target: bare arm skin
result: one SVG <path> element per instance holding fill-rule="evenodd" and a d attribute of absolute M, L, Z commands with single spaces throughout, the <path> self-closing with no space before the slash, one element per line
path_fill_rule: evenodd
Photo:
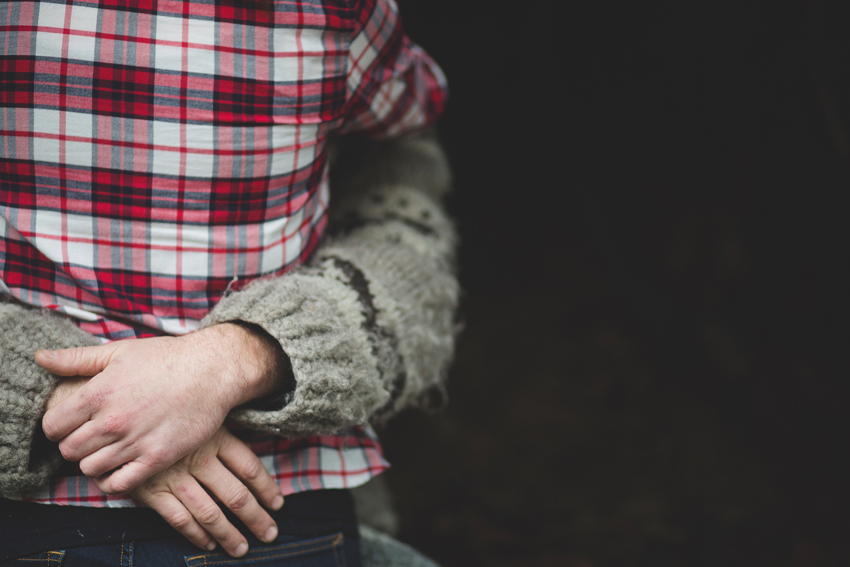
<path fill-rule="evenodd" d="M 440 391 L 451 358 L 456 327 L 453 320 L 459 294 L 453 267 L 456 236 L 439 200 L 451 186 L 448 164 L 435 138 L 426 134 L 374 144 L 357 142 L 343 152 L 332 178 L 338 191 L 328 237 L 308 266 L 272 280 L 260 281 L 222 300 L 204 322 L 206 329 L 185 337 L 123 341 L 91 349 L 71 347 L 98 343 L 66 319 L 43 310 L 0 302 L 0 387 L 5 397 L 0 400 L 0 493 L 12 498 L 46 483 L 61 460 L 53 445 L 36 439 L 46 400 L 62 380 L 32 361 L 37 347 L 60 351 L 52 361 L 40 353 L 37 360 L 64 377 L 99 375 L 65 400 L 52 400 L 44 429 L 53 437 L 72 435 L 62 448 L 68 457 L 81 459 L 84 472 L 103 474 L 123 463 L 116 453 L 125 448 L 128 462 L 137 446 L 151 430 L 136 433 L 117 410 L 135 415 L 143 403 L 175 405 L 177 396 L 137 392 L 155 384 L 178 388 L 212 409 L 187 422 L 176 417 L 166 422 L 179 427 L 162 438 L 179 438 L 187 427 L 192 439 L 178 439 L 181 449 L 170 453 L 152 441 L 161 454 L 135 457 L 136 465 L 102 486 L 107 491 L 125 490 L 196 448 L 217 430 L 229 407 L 236 407 L 228 416 L 244 426 L 288 436 L 328 433 L 354 425 L 383 420 L 406 406 L 423 403 L 423 394 Z M 271 409 L 238 405 L 241 401 L 279 387 L 251 381 L 241 370 L 221 361 L 231 349 L 236 360 L 251 348 L 222 333 L 213 346 L 203 340 L 207 333 L 229 328 L 230 321 L 244 321 L 262 327 L 291 361 L 295 387 L 287 403 Z M 174 356 L 174 352 L 188 352 L 197 340 L 199 361 Z M 93 354 L 83 366 L 74 360 L 82 353 Z M 99 423 L 101 430 L 85 432 L 87 423 Z M 85 446 L 82 437 L 102 439 Z M 135 468 L 134 476 L 117 483 Z M 268 350 L 268 342 L 253 345 Z M 138 371 L 149 365 L 157 371 Z M 72 417 L 59 416 L 67 408 Z M 232 332 L 246 330 L 233 324 Z M 147 422 L 154 429 L 164 424 Z M 97 460 L 84 460 L 93 453 Z"/>
<path fill-rule="evenodd" d="M 153 475 L 165 469 L 207 441 L 220 428 L 230 409 L 276 390 L 281 384 L 282 351 L 276 351 L 273 344 L 240 325 L 225 323 L 180 337 L 162 337 L 115 342 L 100 346 L 75 348 L 57 351 L 37 351 L 36 362 L 47 370 L 59 376 L 93 376 L 90 380 L 62 384 L 49 401 L 42 423 L 47 438 L 58 442 L 64 459 L 80 462 L 81 471 L 96 480 L 102 491 L 109 493 L 128 492 Z"/>
<path fill-rule="evenodd" d="M 278 533 L 278 528 L 263 506 L 275 510 L 283 507 L 284 499 L 278 486 L 248 446 L 221 427 L 212 437 L 195 450 L 162 471 L 145 480 L 130 493 L 138 502 L 156 511 L 175 529 L 200 548 L 212 551 L 219 543 L 225 552 L 234 557 L 240 557 L 247 553 L 248 543 L 243 534 L 227 520 L 220 507 L 208 494 L 207 490 L 236 515 L 257 538 L 266 542 L 274 541 Z M 48 412 L 83 388 L 91 379 L 75 375 L 60 381 L 47 402 Z M 95 479 L 100 484 L 106 484 L 107 478 Z"/>

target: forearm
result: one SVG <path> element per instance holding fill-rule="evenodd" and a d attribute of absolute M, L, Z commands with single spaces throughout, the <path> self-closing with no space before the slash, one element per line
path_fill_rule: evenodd
<path fill-rule="evenodd" d="M 230 320 L 243 320 L 260 326 L 281 344 L 290 361 L 296 384 L 285 406 L 273 412 L 242 408 L 230 415 L 245 425 L 288 435 L 323 433 L 358 424 L 377 421 L 420 399 L 427 390 L 441 390 L 452 352 L 456 326 L 453 322 L 460 291 L 453 270 L 456 235 L 438 199 L 448 190 L 450 176 L 445 158 L 434 137 L 421 136 L 342 149 L 331 179 L 337 191 L 331 209 L 330 238 L 321 246 L 308 266 L 279 278 L 259 281 L 223 299 L 203 322 L 207 325 Z"/>
<path fill-rule="evenodd" d="M 39 348 L 56 349 L 97 344 L 97 340 L 63 318 L 42 310 L 27 308 L 14 303 L 0 302 L 0 492 L 3 496 L 12 497 L 44 484 L 63 461 L 55 445 L 46 440 L 41 431 L 41 419 L 58 379 L 35 363 L 34 354 Z"/>
<path fill-rule="evenodd" d="M 450 184 L 447 165 L 435 140 L 421 137 L 362 146 L 357 151 L 344 150 L 333 178 L 341 195 L 335 200 L 331 236 L 318 252 L 310 266 L 281 278 L 261 281 L 223 300 L 205 321 L 205 328 L 217 323 L 239 320 L 263 328 L 247 353 L 264 351 L 267 356 L 256 368 L 272 368 L 271 378 L 253 372 L 261 380 L 240 390 L 246 393 L 245 401 L 266 394 L 291 390 L 282 408 L 266 411 L 243 406 L 230 415 L 248 426 L 290 435 L 322 433 L 381 419 L 414 402 L 430 389 L 440 390 L 452 355 L 455 326 L 452 322 L 458 299 L 458 287 L 452 268 L 456 238 L 452 226 L 438 202 Z M 97 340 L 65 319 L 48 312 L 0 302 L 0 492 L 10 496 L 43 484 L 61 462 L 59 452 L 41 434 L 41 418 L 49 401 L 57 402 L 57 378 L 34 362 L 34 353 L 41 348 L 54 350 L 97 344 Z M 245 364 L 256 364 L 263 357 L 248 353 Z M 286 375 L 291 372 L 295 383 L 287 385 Z M 259 345 L 270 337 L 278 343 Z M 228 345 L 235 339 L 226 333 Z"/>

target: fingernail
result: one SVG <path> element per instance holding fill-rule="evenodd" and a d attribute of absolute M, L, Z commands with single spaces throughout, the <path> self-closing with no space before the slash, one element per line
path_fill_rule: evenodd
<path fill-rule="evenodd" d="M 248 546 L 247 542 L 241 542 L 237 547 L 234 553 L 235 553 L 236 556 L 243 556 L 248 550 Z"/>
<path fill-rule="evenodd" d="M 211 541 L 212 542 L 209 542 L 204 546 L 206 550 L 211 551 L 213 551 L 216 547 L 216 543 Z"/>
<path fill-rule="evenodd" d="M 279 509 L 283 506 L 284 502 L 284 498 L 282 495 L 278 494 L 273 500 L 271 504 L 271 508 L 274 510 L 278 510 Z"/>
<path fill-rule="evenodd" d="M 263 540 L 268 543 L 274 541 L 278 534 L 278 528 L 274 525 L 270 527 L 267 530 L 264 535 Z"/>
<path fill-rule="evenodd" d="M 41 350 L 38 352 L 41 352 L 43 357 L 47 358 L 48 359 L 54 359 L 56 356 L 56 352 L 51 350 Z"/>

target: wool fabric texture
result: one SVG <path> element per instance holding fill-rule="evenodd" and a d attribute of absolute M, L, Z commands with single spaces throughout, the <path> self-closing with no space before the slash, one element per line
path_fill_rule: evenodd
<path fill-rule="evenodd" d="M 203 327 L 233 320 L 259 325 L 279 343 L 289 358 L 296 385 L 277 408 L 242 407 L 232 411 L 230 417 L 246 427 L 290 436 L 333 432 L 354 425 L 381 422 L 405 406 L 430 404 L 444 396 L 443 384 L 453 354 L 459 286 L 453 272 L 457 236 L 439 201 L 450 187 L 449 165 L 434 135 L 428 133 L 380 142 L 346 141 L 331 175 L 336 194 L 328 237 L 307 265 L 277 278 L 259 280 L 224 297 L 203 320 Z M 35 309 L 4 303 L 0 312 L 0 491 L 7 498 L 46 483 L 62 460 L 55 445 L 41 437 L 40 418 L 57 379 L 37 365 L 32 357 L 38 348 L 56 349 L 97 344 L 97 340 L 62 318 Z"/>
<path fill-rule="evenodd" d="M 95 338 L 81 330 L 70 321 L 48 311 L 0 301 L 0 495 L 10 497 L 45 484 L 63 460 L 55 444 L 49 442 L 43 434 L 40 425 L 40 419 L 44 412 L 44 407 L 58 379 L 34 362 L 35 351 L 42 348 L 51 350 L 100 344 Z"/>

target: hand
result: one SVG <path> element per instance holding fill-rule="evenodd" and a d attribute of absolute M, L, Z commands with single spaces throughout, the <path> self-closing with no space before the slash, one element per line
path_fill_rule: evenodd
<path fill-rule="evenodd" d="M 48 411 L 60 403 L 75 392 L 89 381 L 90 377 L 73 376 L 61 379 L 57 384 L 47 401 L 45 409 Z"/>
<path fill-rule="evenodd" d="M 201 484 L 222 502 L 262 541 L 269 543 L 277 537 L 278 530 L 273 520 L 257 501 L 272 509 L 279 509 L 283 504 L 283 497 L 278 487 L 257 457 L 247 446 L 222 427 L 202 446 L 165 470 L 153 476 L 130 493 L 137 501 L 155 510 L 173 527 L 193 543 L 204 549 L 213 550 L 216 539 L 228 554 L 235 557 L 243 556 L 249 549 L 245 538 L 229 521 Z"/>
<path fill-rule="evenodd" d="M 127 492 L 203 444 L 219 428 L 230 409 L 273 390 L 277 385 L 278 355 L 264 338 L 239 325 L 222 324 L 183 336 L 119 341 L 100 346 L 36 352 L 36 361 L 47 370 L 61 376 L 94 376 L 90 380 L 46 412 L 41 424 L 48 439 L 59 442 L 60 453 L 68 460 L 79 461 L 82 473 L 95 478 L 98 485 L 106 494 Z M 120 466 L 119 470 L 108 476 L 104 475 Z"/>

